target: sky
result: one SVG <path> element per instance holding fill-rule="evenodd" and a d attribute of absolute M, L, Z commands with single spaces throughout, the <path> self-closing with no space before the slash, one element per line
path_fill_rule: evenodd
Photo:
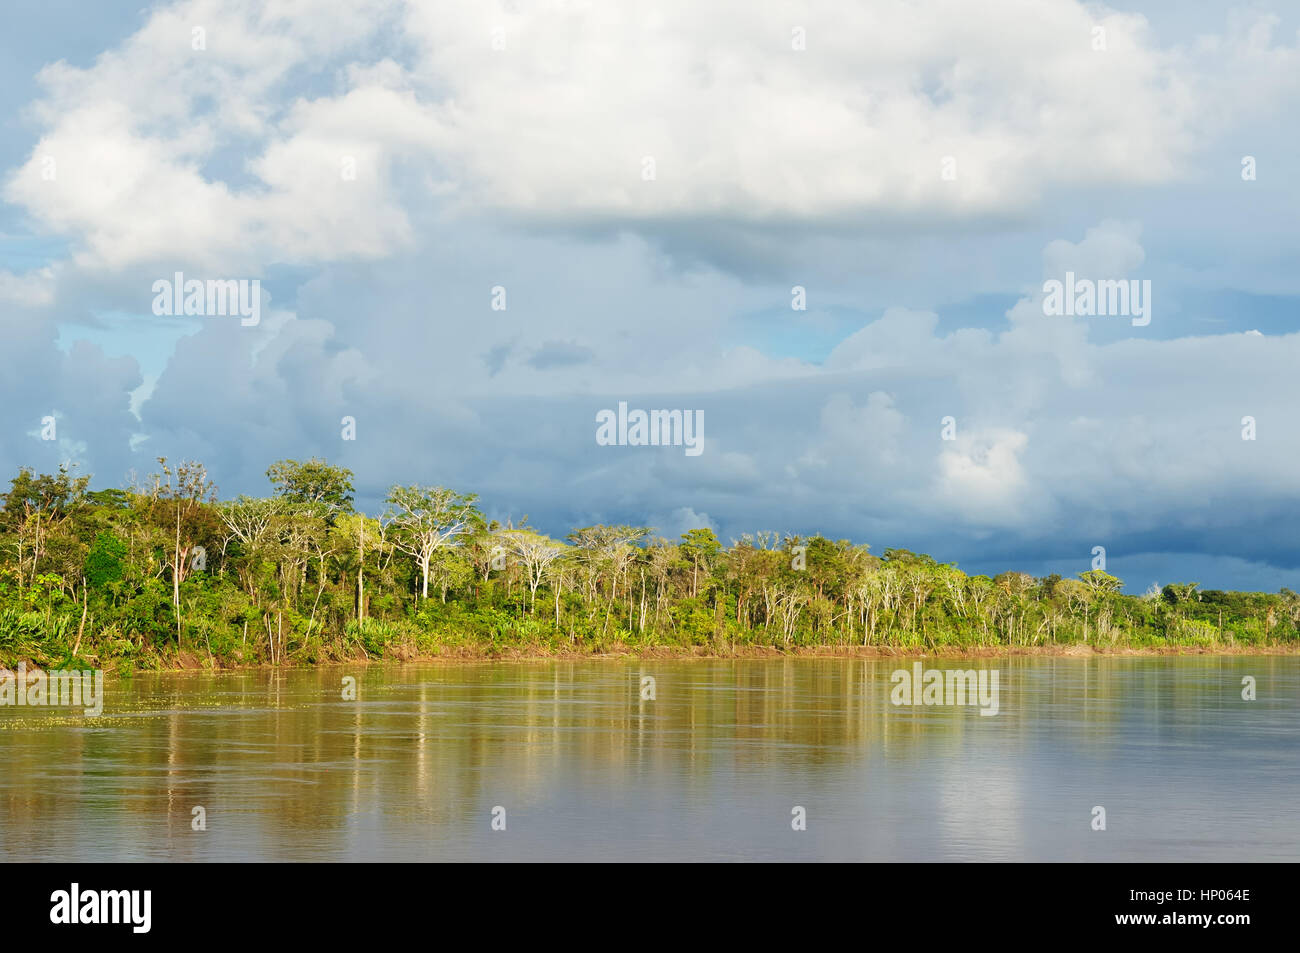
<path fill-rule="evenodd" d="M 1131 593 L 1171 582 L 1265 591 L 1300 587 L 1298 404 L 1300 10 L 1285 3 L 884 0 L 870 4 L 715 2 L 199 0 L 157 4 L 49 1 L 7 8 L 0 55 L 0 471 L 74 464 L 99 487 L 124 486 L 165 458 L 203 460 L 224 496 L 267 493 L 270 462 L 318 455 L 355 471 L 359 506 L 377 514 L 391 484 L 434 484 L 477 493 L 489 517 L 528 522 L 555 537 L 596 522 L 647 525 L 668 538 L 702 525 L 729 541 L 766 529 L 925 552 L 970 572 L 1078 573 L 1093 568 L 1096 546 Z M 619 407 L 703 412 L 703 450 L 598 443 L 597 414 Z M 154 283 L 184 279 L 259 281 L 259 316 L 156 314 Z M 1137 281 L 1148 315 L 1051 314 L 1046 282 Z"/>

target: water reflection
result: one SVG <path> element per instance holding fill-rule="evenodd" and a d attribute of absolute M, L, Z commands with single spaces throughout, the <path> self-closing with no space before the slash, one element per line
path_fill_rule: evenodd
<path fill-rule="evenodd" d="M 92 720 L 56 709 L 0 708 L 0 860 L 664 859 L 1007 860 L 1142 859 L 1297 859 L 1300 824 L 1287 808 L 1300 775 L 1300 658 L 1215 658 L 1014 659 L 927 663 L 927 667 L 1000 669 L 1000 714 L 982 718 L 977 707 L 892 706 L 890 672 L 911 662 L 826 659 L 508 663 L 194 675 L 146 675 L 108 684 L 104 715 Z M 1108 830 L 1090 830 L 1092 806 L 1106 806 Z M 1258 679 L 1258 700 L 1241 700 L 1242 675 Z M 342 700 L 342 676 L 356 677 L 358 701 Z M 807 808 L 807 831 L 790 829 L 794 805 Z M 507 831 L 490 830 L 491 810 L 506 808 Z M 207 811 L 207 831 L 190 830 L 195 806 Z M 641 697 L 643 675 L 655 678 L 655 699 Z"/>

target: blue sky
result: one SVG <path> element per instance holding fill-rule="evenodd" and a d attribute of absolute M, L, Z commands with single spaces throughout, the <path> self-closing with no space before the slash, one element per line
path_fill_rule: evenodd
<path fill-rule="evenodd" d="M 362 504 L 375 511 L 392 482 L 438 483 L 480 493 L 491 516 L 529 519 L 555 536 L 596 521 L 650 524 L 666 536 L 709 525 L 725 540 L 766 528 L 925 551 L 973 572 L 1079 573 L 1098 544 L 1132 592 L 1172 580 L 1246 589 L 1300 588 L 1296 467 L 1300 289 L 1295 117 L 1300 99 L 1298 13 L 1286 4 L 919 1 L 865 5 L 672 2 L 624 9 L 576 0 L 473 4 L 395 0 L 189 0 L 145 6 L 109 1 L 29 5 L 7 12 L 0 71 L 0 311 L 9 348 L 0 376 L 0 461 L 7 470 L 74 462 L 100 485 L 121 485 L 160 456 L 203 459 L 226 495 L 266 491 L 264 470 L 275 458 L 320 455 L 355 469 Z M 704 410 L 706 450 L 596 445 L 595 414 L 618 405 Z M 1151 281 L 1152 321 L 1045 315 L 1042 282 L 1069 271 L 1090 279 Z M 179 271 L 192 278 L 261 281 L 261 319 L 154 316 L 152 284 Z M 57 440 L 40 439 L 40 419 L 57 417 Z M 1243 417 L 1256 420 L 1256 440 L 1241 440 Z M 793 287 L 805 289 L 807 310 L 791 309 Z M 356 419 L 356 440 L 342 440 L 343 417 Z M 495 287 L 506 289 L 506 310 L 490 307 Z"/>

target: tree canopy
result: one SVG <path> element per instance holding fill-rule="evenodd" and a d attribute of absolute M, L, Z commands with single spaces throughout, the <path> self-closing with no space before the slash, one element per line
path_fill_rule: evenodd
<path fill-rule="evenodd" d="M 395 484 L 378 516 L 354 511 L 353 473 L 320 459 L 278 461 L 269 467 L 270 495 L 222 500 L 201 462 L 158 459 L 158 470 L 128 489 L 96 489 L 69 467 L 48 475 L 21 468 L 0 498 L 0 662 L 66 660 L 73 651 L 118 667 L 173 665 L 182 659 L 213 665 L 288 663 L 446 653 L 598 652 L 672 646 L 691 651 L 871 646 L 913 650 L 974 646 L 1275 644 L 1298 639 L 1300 596 L 1286 589 L 1276 594 L 1202 591 L 1196 583 L 1171 583 L 1140 596 L 1125 595 L 1122 580 L 1100 569 L 1038 578 L 1013 569 L 995 576 L 967 575 L 956 566 L 903 548 L 885 548 L 881 557 L 852 540 L 758 531 L 724 543 L 710 527 L 690 527 L 674 541 L 657 536 L 653 527 L 617 524 L 583 525 L 559 540 L 528 524 L 487 520 L 475 494 L 436 485 Z"/>

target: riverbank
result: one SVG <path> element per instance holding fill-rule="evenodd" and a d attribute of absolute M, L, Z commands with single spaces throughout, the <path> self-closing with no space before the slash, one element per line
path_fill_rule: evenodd
<path fill-rule="evenodd" d="M 248 671 L 305 670 L 340 666 L 504 662 L 667 660 L 671 661 L 768 660 L 782 658 L 815 659 L 990 659 L 1024 657 L 1101 658 L 1244 656 L 1300 656 L 1300 643 L 1133 646 L 1059 643 L 1024 646 L 834 646 L 774 646 L 738 645 L 723 651 L 714 646 L 633 646 L 618 644 L 586 651 L 538 646 L 455 646 L 432 652 L 399 649 L 379 657 L 360 652 L 354 657 L 338 657 L 309 661 L 291 659 L 277 666 L 264 662 L 229 664 L 199 652 L 187 651 L 141 660 L 147 664 L 122 665 L 120 658 L 110 661 L 110 673 L 126 675 L 133 671 L 164 673 L 207 671 Z M 97 667 L 95 656 L 84 656 L 56 665 L 23 659 L 28 670 Z"/>

